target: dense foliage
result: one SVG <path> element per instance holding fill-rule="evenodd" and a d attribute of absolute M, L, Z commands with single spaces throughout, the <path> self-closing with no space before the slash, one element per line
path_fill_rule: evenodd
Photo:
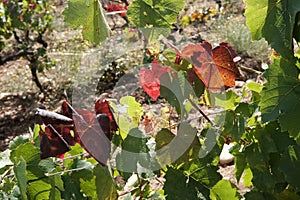
<path fill-rule="evenodd" d="M 142 78 L 141 85 L 149 95 L 155 99 L 159 96 L 165 99 L 173 107 L 180 118 L 178 123 L 158 126 L 154 126 L 154 118 L 146 117 L 142 106 L 131 96 L 125 96 L 120 99 L 118 105 L 111 103 L 119 129 L 112 139 L 114 158 L 111 166 L 101 165 L 94 159 L 85 155 L 83 149 L 77 144 L 66 153 L 63 159 L 57 158 L 40 159 L 40 145 L 39 132 L 45 129 L 45 125 L 36 125 L 31 138 L 20 136 L 10 143 L 9 149 L 1 153 L 0 168 L 2 174 L 0 187 L 2 199 L 118 199 L 149 199 L 242 199 L 300 199 L 300 193 L 300 139 L 300 125 L 298 121 L 300 113 L 299 51 L 295 52 L 296 47 L 300 42 L 300 17 L 299 19 L 300 7 L 298 1 L 274 0 L 247 0 L 246 17 L 253 39 L 265 38 L 274 50 L 270 58 L 272 62 L 264 73 L 265 84 L 247 82 L 238 96 L 233 90 L 219 91 L 211 91 L 210 86 L 199 73 L 195 73 L 192 79 L 188 77 L 190 70 L 201 71 L 201 64 L 222 65 L 221 60 L 212 54 L 206 53 L 204 59 L 212 59 L 208 62 L 195 54 L 203 55 L 206 51 L 199 51 L 192 48 L 179 52 L 174 46 L 152 55 L 151 69 L 141 69 L 139 74 Z M 170 31 L 171 24 L 175 22 L 175 16 L 183 7 L 184 1 L 173 1 L 169 0 L 157 1 L 134 0 L 128 7 L 128 18 L 131 24 L 143 29 L 142 34 L 147 35 L 152 26 L 169 29 L 158 34 L 163 35 Z M 217 171 L 221 147 L 229 138 L 235 143 L 231 153 L 235 156 L 235 175 L 238 181 L 242 179 L 245 185 L 251 187 L 251 191 L 242 196 L 238 193 L 238 188 L 229 181 L 223 179 Z M 201 130 L 197 130 L 186 118 L 193 108 L 205 115 L 198 107 L 199 101 L 212 107 L 218 107 L 223 109 L 212 121 L 206 117 L 208 122 Z M 98 11 L 89 17 L 94 23 L 91 29 L 83 29 L 82 36 L 96 43 L 104 40 L 97 36 L 99 23 L 104 20 L 100 3 L 95 0 L 93 9 Z M 166 180 L 161 188 L 153 190 L 151 186 L 162 175 Z M 65 11 L 67 21 L 82 24 L 75 20 L 77 13 Z M 154 86 L 147 82 L 145 72 L 151 73 L 155 70 L 160 71 L 153 76 Z M 160 117 L 170 123 L 170 116 L 162 111 Z M 71 0 L 69 9 L 73 9 L 79 3 L 75 0 Z M 90 2 L 80 2 L 81 11 L 86 6 L 91 6 Z M 147 134 L 149 125 L 153 125 L 151 134 Z M 151 45 L 151 40 L 147 40 L 144 46 Z M 96 145 L 90 151 L 93 157 L 92 150 L 97 150 Z M 207 51 L 207 45 L 201 46 Z M 172 2 L 178 2 L 175 7 Z M 168 65 L 168 69 L 162 65 Z M 173 133 L 174 128 L 177 133 Z M 141 33 L 137 32 L 138 37 Z"/>

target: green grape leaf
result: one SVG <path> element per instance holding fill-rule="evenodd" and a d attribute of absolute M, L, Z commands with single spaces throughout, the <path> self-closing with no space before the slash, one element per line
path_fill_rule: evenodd
<path fill-rule="evenodd" d="M 298 0 L 292 0 L 288 1 L 280 0 L 246 0 L 247 5 L 245 14 L 246 18 L 246 22 L 250 30 L 253 39 L 258 40 L 264 37 L 279 54 L 286 58 L 291 58 L 293 55 L 293 47 L 292 42 L 293 32 L 295 21 L 296 15 L 300 10 L 300 5 Z"/>
<path fill-rule="evenodd" d="M 238 182 L 239 182 L 245 169 L 247 164 L 246 161 L 244 154 L 239 152 L 234 151 L 234 152 L 231 153 L 233 154 L 235 158 L 234 157 L 235 169 L 235 175 Z"/>
<path fill-rule="evenodd" d="M 300 199 L 300 195 L 298 195 L 291 189 L 287 189 L 282 192 L 278 194 L 276 194 L 276 199 L 280 199 L 285 200 L 283 199 L 294 200 L 298 200 Z"/>
<path fill-rule="evenodd" d="M 80 187 L 83 193 L 89 197 L 93 199 L 97 199 L 97 191 L 95 182 L 96 178 L 95 176 L 90 179 L 85 179 L 87 180 L 81 179 L 80 180 Z"/>
<path fill-rule="evenodd" d="M 70 146 L 71 150 L 65 153 L 65 157 L 72 156 L 74 156 L 84 153 L 84 150 L 80 144 L 76 143 L 74 146 Z"/>
<path fill-rule="evenodd" d="M 259 103 L 261 98 L 260 94 L 263 88 L 263 85 L 260 84 L 255 82 L 249 82 L 247 83 L 245 88 L 246 88 L 251 91 L 252 95 L 251 96 L 251 102 L 255 103 L 255 104 Z"/>
<path fill-rule="evenodd" d="M 232 137 L 234 141 L 239 141 L 245 131 L 246 126 L 247 122 L 247 118 L 249 117 L 248 113 L 239 112 L 238 110 L 234 111 L 230 110 L 225 112 L 225 116 L 224 118 L 224 114 L 219 114 L 219 115 L 215 117 L 215 121 L 218 125 L 222 125 L 223 128 L 222 133 L 224 135 L 230 137 Z M 246 106 L 245 107 L 247 108 L 243 111 L 246 112 L 248 107 Z M 245 105 L 246 104 L 239 104 L 241 105 Z M 237 109 L 239 108 L 241 107 L 237 107 Z"/>
<path fill-rule="evenodd" d="M 26 186 L 27 188 L 27 180 L 26 175 L 27 177 L 26 170 L 26 162 L 21 155 L 18 162 L 16 165 L 15 164 L 13 169 L 18 182 L 18 184 L 22 198 L 22 199 L 26 200 L 27 199 L 26 190 L 27 192 Z"/>
<path fill-rule="evenodd" d="M 49 158 L 47 159 L 43 159 L 38 162 L 36 166 L 38 166 L 40 170 L 44 171 L 42 172 L 48 173 L 53 172 L 53 171 L 56 167 L 55 162 L 54 164 L 53 159 Z"/>
<path fill-rule="evenodd" d="M 210 101 L 212 106 L 218 106 L 223 108 L 226 110 L 234 110 L 236 106 L 237 106 L 240 101 L 241 97 L 234 92 L 230 90 L 231 91 L 227 91 L 226 94 L 220 93 L 209 93 L 209 95 Z"/>
<path fill-rule="evenodd" d="M 257 93 L 260 93 L 262 91 L 263 87 L 264 86 L 260 84 L 255 82 L 248 82 L 246 85 L 246 86 L 248 89 Z"/>
<path fill-rule="evenodd" d="M 18 147 L 11 151 L 10 160 L 14 163 L 20 162 L 19 161 L 20 157 L 22 156 L 22 157 L 26 162 L 27 163 L 35 161 L 39 161 L 40 159 L 40 150 L 35 147 L 33 143 L 29 142 L 22 144 L 18 146 Z"/>
<path fill-rule="evenodd" d="M 253 185 L 257 188 L 262 191 L 266 191 L 271 189 L 280 192 L 286 188 L 286 178 L 284 177 L 283 170 L 280 170 L 281 156 L 286 149 L 289 145 L 294 143 L 292 139 L 289 136 L 287 132 L 281 132 L 279 127 L 279 123 L 275 122 L 271 122 L 266 125 L 261 127 L 256 127 L 256 129 L 251 131 L 250 134 L 255 137 L 255 141 L 258 143 L 253 143 L 245 148 L 245 152 L 244 155 L 246 159 L 245 162 L 247 162 L 251 170 L 253 179 L 252 180 Z"/>
<path fill-rule="evenodd" d="M 42 180 L 32 181 L 34 182 L 29 182 L 27 188 L 30 199 L 49 199 L 50 196 L 51 184 L 50 184 L 45 181 L 41 179 Z M 54 198 L 61 199 L 59 195 L 52 197 Z M 57 194 L 59 194 L 59 191 L 57 191 Z"/>
<path fill-rule="evenodd" d="M 87 40 L 93 43 L 98 44 L 106 39 L 109 35 L 110 29 L 105 17 L 105 13 L 100 2 L 96 0 L 69 0 L 68 3 L 68 7 L 64 10 L 63 14 L 67 25 L 71 26 L 73 28 L 77 28 L 82 27 L 82 33 L 83 39 Z"/>
<path fill-rule="evenodd" d="M 161 76 L 160 81 L 160 96 L 166 99 L 171 105 L 175 107 L 176 111 L 183 116 L 188 113 L 187 112 L 183 103 L 184 101 L 190 97 L 190 95 L 196 96 L 193 92 L 193 90 L 191 86 L 185 77 L 184 72 L 181 72 L 183 71 L 177 73 L 177 77 L 173 77 L 171 73 L 166 73 Z"/>
<path fill-rule="evenodd" d="M 300 146 L 294 146 L 290 145 L 286 150 L 283 155 L 280 162 L 280 168 L 284 174 L 285 176 L 286 181 L 291 185 L 297 188 L 298 192 L 300 189 L 300 183 L 299 179 L 300 175 L 300 169 L 299 171 L 300 165 Z"/>
<path fill-rule="evenodd" d="M 273 139 L 273 135 L 279 132 L 278 127 L 277 125 L 276 127 L 276 123 L 270 123 L 264 127 L 257 127 L 255 131 L 253 131 L 253 134 L 258 141 L 259 143 L 259 148 L 266 161 L 267 161 L 271 158 L 269 158 L 269 154 L 278 152 L 278 150 Z"/>
<path fill-rule="evenodd" d="M 252 181 L 253 185 L 259 189 L 260 190 L 264 190 L 266 191 L 271 189 L 274 188 L 275 184 L 275 177 L 272 176 L 272 174 L 268 168 L 266 168 L 266 165 L 268 165 L 267 161 L 264 155 L 266 155 L 262 151 L 258 143 L 251 143 L 253 144 L 247 146 L 245 149 L 245 154 L 246 160 L 253 174 L 253 178 Z"/>
<path fill-rule="evenodd" d="M 122 139 L 126 138 L 129 131 L 134 128 L 138 127 L 141 118 L 143 114 L 143 109 L 141 105 L 136 101 L 134 97 L 130 96 L 125 96 L 120 99 L 120 104 L 118 105 L 112 104 L 113 109 L 118 112 L 116 114 L 116 119 L 118 123 L 120 129 L 119 130 L 119 134 L 121 135 Z"/>
<path fill-rule="evenodd" d="M 246 187 L 250 187 L 252 185 L 252 181 L 251 181 L 253 177 L 253 176 L 252 172 L 250 168 L 246 168 L 244 171 L 244 173 L 245 173 L 243 178 L 244 186 Z"/>
<path fill-rule="evenodd" d="M 209 198 L 209 189 L 204 186 L 200 183 L 191 178 L 185 176 L 182 171 L 173 169 L 174 168 L 168 168 L 168 170 L 165 176 L 166 181 L 163 188 L 167 196 L 166 199 L 169 200 L 183 200 L 200 199 L 204 199 L 208 200 Z"/>
<path fill-rule="evenodd" d="M 289 131 L 290 135 L 296 138 L 300 136 L 300 124 L 298 119 L 300 118 L 300 82 L 298 78 L 298 73 L 297 69 L 294 64 L 290 63 L 285 59 L 275 59 L 273 64 L 272 62 L 269 69 L 265 72 L 264 76 L 268 82 L 264 86 L 261 95 L 261 100 L 260 104 L 262 116 L 262 121 L 263 123 L 276 120 L 279 118 L 280 126 L 281 124 L 282 131 Z"/>
<path fill-rule="evenodd" d="M 289 136 L 288 132 L 284 132 L 280 130 L 276 129 L 278 130 L 275 129 L 273 133 L 272 138 L 278 150 L 278 152 L 282 153 L 285 152 L 287 147 L 291 145 L 295 145 L 295 140 Z M 278 128 L 280 126 L 275 122 L 274 123 L 274 127 L 276 127 L 276 123 Z"/>
<path fill-rule="evenodd" d="M 58 174 L 55 175 L 50 177 L 49 177 L 51 185 L 50 194 L 50 199 L 55 199 L 53 200 L 60 199 L 61 199 L 61 191 L 64 191 L 64 187 L 63 184 L 64 184 L 60 175 Z"/>
<path fill-rule="evenodd" d="M 149 152 L 149 149 L 146 144 L 147 144 L 148 138 L 137 128 L 133 128 L 135 129 L 131 129 L 126 139 L 124 140 L 122 144 L 122 148 L 123 150 L 135 153 L 145 153 Z"/>
<path fill-rule="evenodd" d="M 28 142 L 29 140 L 30 139 L 26 136 L 23 135 L 19 136 L 18 136 L 13 139 L 9 144 L 9 149 L 11 150 L 16 148 L 20 145 Z"/>
<path fill-rule="evenodd" d="M 85 200 L 86 198 L 84 197 L 82 192 L 81 192 L 79 176 L 78 178 L 75 174 L 75 177 L 73 174 L 69 176 L 67 175 L 62 176 L 62 179 L 64 183 L 65 187 L 65 192 L 63 194 L 63 198 L 66 199 L 72 199 Z"/>
<path fill-rule="evenodd" d="M 56 164 L 54 163 L 53 159 L 50 158 L 41 160 L 39 158 L 34 160 L 29 160 L 27 163 L 27 169 L 28 189 L 28 193 L 31 198 L 38 196 L 38 198 L 45 199 L 60 199 L 61 193 L 64 189 L 63 182 L 60 175 L 56 174 L 57 175 L 51 175 L 51 173 L 53 173 L 57 172 L 56 168 Z M 50 176 L 48 177 L 45 175 L 49 174 Z"/>
<path fill-rule="evenodd" d="M 142 132 L 137 128 L 133 128 L 135 129 L 131 129 L 126 138 L 123 142 L 122 144 L 122 148 L 121 152 L 117 155 L 116 160 L 118 168 L 119 169 L 123 169 L 120 171 L 129 172 L 139 172 L 139 166 L 143 166 L 146 170 L 152 167 L 158 167 L 156 160 L 151 157 L 150 153 L 149 142 L 149 138 Z"/>
<path fill-rule="evenodd" d="M 86 160 L 74 159 L 72 164 L 69 169 L 79 169 L 81 170 L 74 171 L 70 174 L 63 174 L 62 179 L 64 183 L 65 189 L 63 193 L 63 198 L 66 199 L 86 199 L 83 195 L 82 191 L 80 187 L 81 185 L 79 184 L 83 181 L 80 179 L 83 179 L 84 181 L 89 180 L 93 178 L 93 165 L 89 162 Z"/>
<path fill-rule="evenodd" d="M 139 28 L 143 28 L 148 26 L 155 27 L 162 27 L 171 28 L 172 24 L 176 22 L 178 14 L 184 7 L 185 1 L 181 0 L 133 0 L 131 4 L 129 5 L 127 13 L 128 18 L 131 23 L 135 26 Z"/>
<path fill-rule="evenodd" d="M 34 143 L 36 147 L 40 147 L 40 143 L 39 132 L 42 128 L 42 126 L 38 124 L 35 124 L 34 128 L 32 131 L 30 127 L 30 130 L 31 136 L 33 139 Z"/>
<path fill-rule="evenodd" d="M 208 162 L 212 159 L 208 157 L 204 157 L 206 158 L 196 159 L 183 166 L 184 167 L 184 171 L 187 176 L 191 177 L 195 180 L 202 184 L 204 186 L 208 188 L 212 188 L 218 181 L 222 179 L 222 176 L 217 172 L 218 168 L 219 167 L 212 164 L 210 163 L 212 162 Z"/>
<path fill-rule="evenodd" d="M 28 166 L 27 167 L 27 177 L 28 181 L 31 181 L 42 178 L 45 178 L 45 174 L 53 172 L 56 172 L 55 167 L 56 167 L 54 162 L 52 158 L 41 160 L 38 158 L 34 160 L 32 160 L 29 162 L 27 162 Z"/>
<path fill-rule="evenodd" d="M 161 63 L 166 66 L 170 66 L 171 68 L 176 70 L 177 71 L 181 70 L 179 69 L 183 69 L 187 70 L 187 67 L 185 68 L 182 67 L 186 67 L 175 63 L 174 62 L 176 59 L 176 52 L 172 49 L 168 49 L 164 50 L 159 58 L 158 58 Z"/>
<path fill-rule="evenodd" d="M 192 158 L 196 158 L 199 156 L 200 146 L 199 140 L 196 136 L 197 132 L 197 129 L 192 127 L 187 123 L 180 123 L 178 128 L 177 135 L 175 135 L 167 129 L 163 129 L 157 133 L 157 135 L 155 139 L 156 143 L 156 151 L 158 162 L 163 166 L 168 165 L 172 163 L 179 164 L 187 162 Z"/>
<path fill-rule="evenodd" d="M 238 192 L 237 193 L 237 189 L 230 181 L 226 180 L 220 180 L 217 184 L 213 186 L 213 187 L 210 191 L 210 198 L 211 200 L 228 199 L 235 200 L 233 199 L 239 200 L 240 198 L 240 196 Z"/>
<path fill-rule="evenodd" d="M 142 115 L 143 115 L 143 109 L 141 105 L 136 101 L 134 97 L 130 96 L 125 96 L 120 99 L 120 103 L 127 106 L 127 111 L 128 117 L 130 117 L 134 123 L 138 124 L 140 120 Z"/>
<path fill-rule="evenodd" d="M 10 165 L 14 165 L 13 164 L 10 159 L 10 156 L 11 150 L 7 149 L 5 151 L 1 152 L 0 153 L 0 170 L 5 167 Z"/>
<path fill-rule="evenodd" d="M 265 200 L 267 199 L 265 195 L 263 193 L 255 191 L 254 192 L 253 190 L 245 194 L 245 199 L 250 199 L 261 200 Z M 276 200 L 273 198 L 269 199 L 272 200 Z"/>
<path fill-rule="evenodd" d="M 113 200 L 117 199 L 117 191 L 112 178 L 107 168 L 105 168 L 99 165 L 97 165 L 94 169 L 94 173 L 96 177 L 95 181 L 96 185 L 96 190 L 98 198 L 99 199 Z"/>

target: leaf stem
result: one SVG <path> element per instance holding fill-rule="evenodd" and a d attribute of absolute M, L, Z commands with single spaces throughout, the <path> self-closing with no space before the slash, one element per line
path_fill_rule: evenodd
<path fill-rule="evenodd" d="M 9 167 L 1 176 L 0 174 L 0 184 L 5 177 L 6 176 L 13 170 L 13 167 Z"/>
<path fill-rule="evenodd" d="M 259 75 L 261 75 L 263 73 L 259 71 L 251 68 L 246 67 L 242 65 L 239 65 L 240 68 L 246 71 L 247 71 L 258 74 Z"/>
<path fill-rule="evenodd" d="M 86 153 L 79 153 L 81 154 L 71 155 L 66 157 L 62 159 L 63 161 L 68 159 L 72 159 L 83 155 Z"/>
<path fill-rule="evenodd" d="M 61 171 L 53 173 L 46 173 L 45 175 L 49 177 L 49 176 L 60 175 L 61 175 L 66 172 L 71 172 L 83 170 L 88 168 L 86 167 L 82 167 L 80 168 L 76 168 L 68 170 Z"/>
<path fill-rule="evenodd" d="M 189 101 L 195 109 L 199 111 L 206 120 L 214 127 L 215 127 L 215 125 L 208 117 L 199 107 L 199 106 L 194 103 L 189 97 L 188 99 Z"/>

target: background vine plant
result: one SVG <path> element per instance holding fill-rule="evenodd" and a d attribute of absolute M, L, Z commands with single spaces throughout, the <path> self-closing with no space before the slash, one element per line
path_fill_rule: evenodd
<path fill-rule="evenodd" d="M 0 40 L 0 64 L 2 65 L 7 62 L 23 58 L 29 61 L 29 65 L 33 80 L 42 93 L 45 90 L 39 80 L 37 72 L 41 72 L 54 64 L 47 55 L 47 49 L 48 45 L 44 38 L 45 33 L 50 30 L 50 27 L 52 18 L 50 5 L 49 1 L 39 1 L 31 0 L 25 1 L 3 0 L 0 6 L 1 9 L 0 14 L 0 31 L 1 35 Z M 11 42 L 13 41 L 15 45 L 12 47 L 9 45 L 7 39 Z M 5 52 L 10 52 L 8 55 L 4 55 Z"/>

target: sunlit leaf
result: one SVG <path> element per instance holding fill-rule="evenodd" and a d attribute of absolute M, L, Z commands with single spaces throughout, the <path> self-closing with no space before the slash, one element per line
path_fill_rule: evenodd
<path fill-rule="evenodd" d="M 235 200 L 233 199 L 239 200 L 240 198 L 240 196 L 238 192 L 237 193 L 237 188 L 233 186 L 233 185 L 230 181 L 226 180 L 221 180 L 211 189 L 210 194 L 210 198 L 213 200 L 226 199 L 230 199 Z"/>
<path fill-rule="evenodd" d="M 169 168 L 165 176 L 166 180 L 164 187 L 165 193 L 167 195 L 166 199 L 169 200 L 182 200 L 201 199 L 209 199 L 209 189 L 204 186 L 192 178 L 190 178 L 184 175 L 182 171 Z"/>
<path fill-rule="evenodd" d="M 279 118 L 280 124 L 283 131 L 289 131 L 290 135 L 296 138 L 300 136 L 300 124 L 298 119 L 300 118 L 300 82 L 298 78 L 298 72 L 296 66 L 292 63 L 284 59 L 275 59 L 273 64 L 271 64 L 269 68 L 264 75 L 268 83 L 265 84 L 261 94 L 262 98 L 260 103 L 263 123 L 275 120 Z"/>
<path fill-rule="evenodd" d="M 189 162 L 190 160 L 199 156 L 200 144 L 198 137 L 196 137 L 197 130 L 186 123 L 180 123 L 179 126 L 177 135 L 173 134 L 172 132 L 167 129 L 163 129 L 157 133 L 157 135 L 155 139 L 156 143 L 156 148 L 157 158 L 161 166 L 173 164 L 171 165 L 179 165 L 183 163 Z"/>
<path fill-rule="evenodd" d="M 97 191 L 95 181 L 96 177 L 95 176 L 90 179 L 83 180 L 85 179 L 80 179 L 80 187 L 83 192 L 89 197 L 95 199 L 97 198 Z"/>
<path fill-rule="evenodd" d="M 141 28 L 148 26 L 155 27 L 167 27 L 171 28 L 172 24 L 177 21 L 176 20 L 180 10 L 184 8 L 185 1 L 181 0 L 133 0 L 128 9 L 127 14 L 130 21 L 134 26 Z"/>
<path fill-rule="evenodd" d="M 129 172 L 139 172 L 139 171 L 141 167 L 145 168 L 145 170 L 151 169 L 159 167 L 156 161 L 150 153 L 151 150 L 149 144 L 149 138 L 142 132 L 139 129 L 135 128 L 131 129 L 126 138 L 123 142 L 122 144 L 122 148 L 121 153 L 117 154 L 116 161 L 117 166 L 120 171 Z"/>
<path fill-rule="evenodd" d="M 16 137 L 9 143 L 9 149 L 12 149 L 10 150 L 14 149 L 20 145 L 25 143 L 29 141 L 29 138 L 27 136 L 21 135 Z"/>
<path fill-rule="evenodd" d="M 21 156 L 18 163 L 14 166 L 14 172 L 18 182 L 18 186 L 19 186 L 22 198 L 22 199 L 26 200 L 27 198 L 26 191 L 27 191 L 26 187 L 27 189 L 26 167 L 26 162 L 23 158 L 22 156 Z"/>
<path fill-rule="evenodd" d="M 223 108 L 226 110 L 234 110 L 240 100 L 240 98 L 235 92 L 231 91 L 227 91 L 226 94 L 218 93 L 209 93 L 210 101 L 212 106 L 218 106 Z"/>
<path fill-rule="evenodd" d="M 120 129 L 120 134 L 123 140 L 124 139 L 125 139 L 130 129 L 137 127 L 141 118 L 143 114 L 143 109 L 141 105 L 134 99 L 134 97 L 129 96 L 125 96 L 120 99 L 120 105 L 116 106 L 114 108 L 117 113 L 116 121 L 118 122 Z"/>
<path fill-rule="evenodd" d="M 0 169 L 4 168 L 6 166 L 13 165 L 13 164 L 10 159 L 10 157 L 9 159 L 11 151 L 8 149 L 2 152 L 0 152 Z"/>
<path fill-rule="evenodd" d="M 83 181 L 88 181 L 92 179 L 93 177 L 93 165 L 89 162 L 85 160 L 75 159 L 72 164 L 70 168 L 73 169 L 81 169 L 79 170 L 74 171 L 70 174 L 64 174 L 62 177 L 63 183 L 64 181 L 65 190 L 63 194 L 64 199 L 85 199 L 84 196 L 83 192 L 81 189 L 81 184 L 79 184 Z"/>
<path fill-rule="evenodd" d="M 17 148 L 12 151 L 10 156 L 10 160 L 15 163 L 19 162 L 20 157 L 22 156 L 22 157 L 26 162 L 27 163 L 34 161 L 39 161 L 40 159 L 40 153 L 39 149 L 36 148 L 33 143 L 28 142 L 23 144 L 22 144 L 17 147 Z"/>
<path fill-rule="evenodd" d="M 109 31 L 110 31 L 109 27 L 105 18 L 105 12 L 102 7 L 100 1 L 94 0 L 70 0 L 68 2 L 68 6 L 63 12 L 66 23 L 73 28 L 77 28 L 82 27 L 82 32 L 83 38 L 92 42 L 98 44 L 106 39 L 109 35 Z"/>
<path fill-rule="evenodd" d="M 174 106 L 178 114 L 181 114 L 181 117 L 185 116 L 187 113 L 183 104 L 184 101 L 191 97 L 189 96 L 192 95 L 196 96 L 193 92 L 193 90 L 191 86 L 187 80 L 183 72 L 180 72 L 175 75 L 172 75 L 172 73 L 166 73 L 161 76 L 160 81 L 160 89 L 161 97 L 163 97 L 173 106 Z"/>
<path fill-rule="evenodd" d="M 293 47 L 292 43 L 293 31 L 296 15 L 300 10 L 300 5 L 298 0 L 284 1 L 286 0 L 246 0 L 247 8 L 245 14 L 246 18 L 246 22 L 249 28 L 252 35 L 252 38 L 258 40 L 264 37 L 279 54 L 286 58 L 291 58 L 293 54 Z"/>

